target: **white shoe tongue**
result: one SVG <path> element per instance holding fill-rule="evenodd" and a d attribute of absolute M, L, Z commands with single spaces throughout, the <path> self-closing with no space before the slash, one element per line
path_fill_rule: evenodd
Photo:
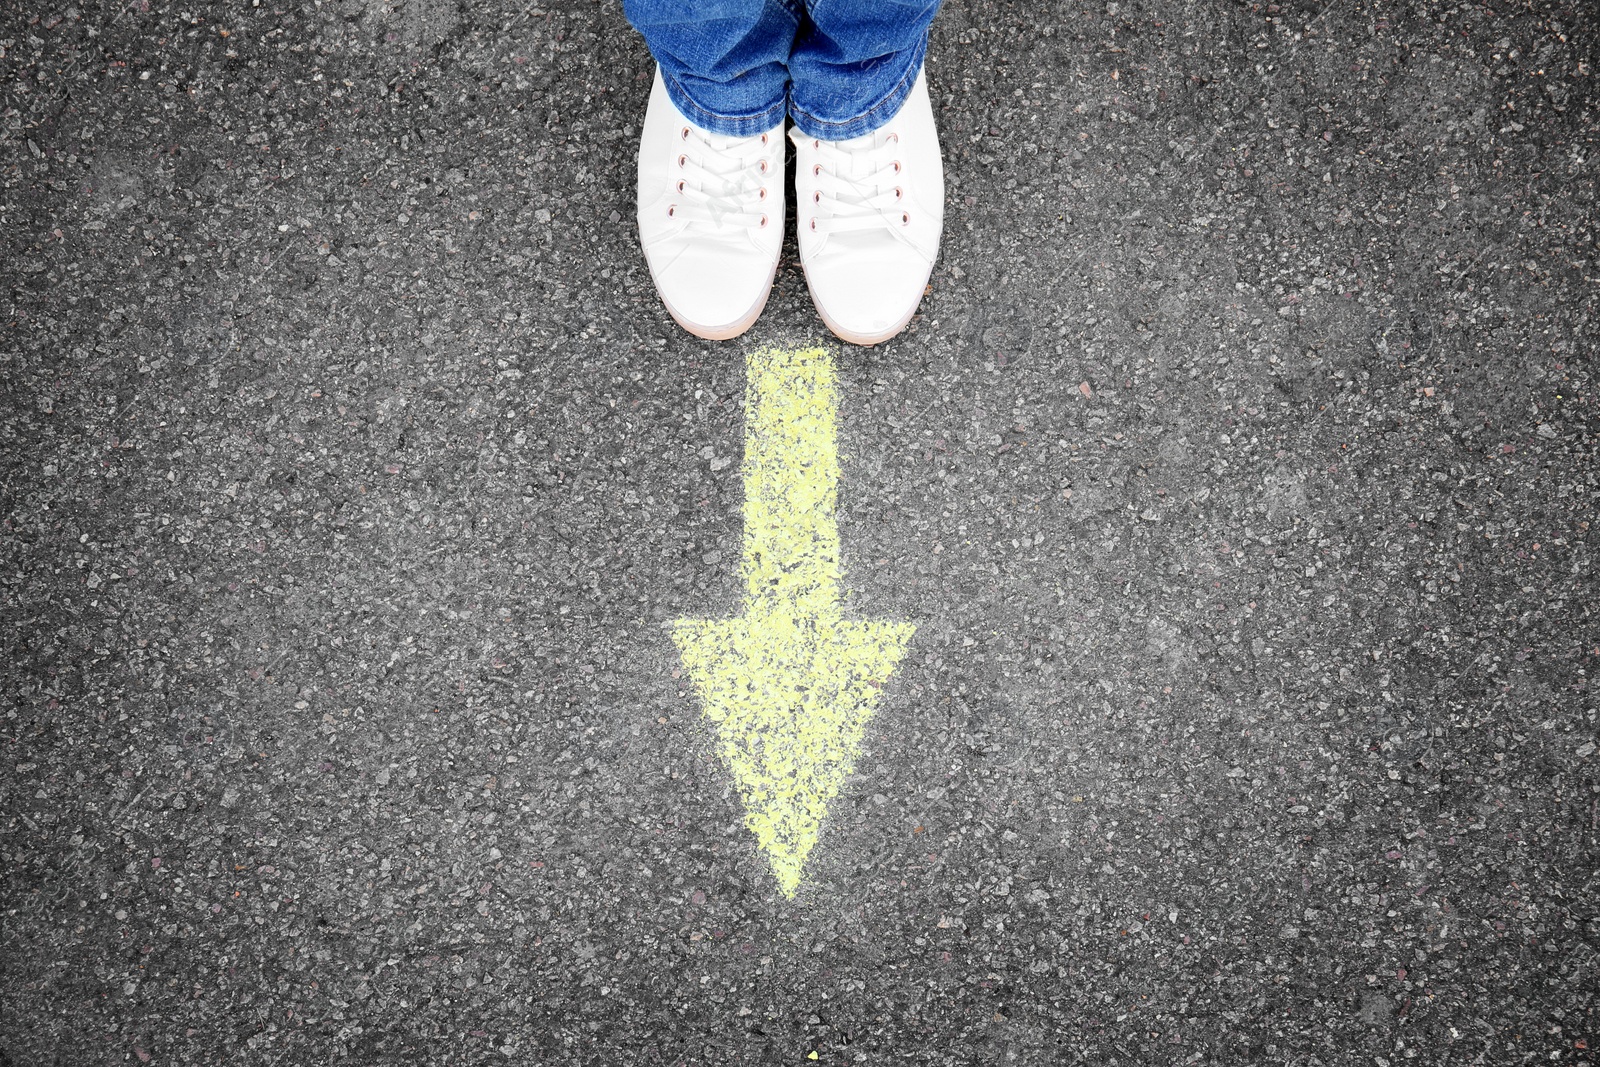
<path fill-rule="evenodd" d="M 859 137 L 841 141 L 827 142 L 835 151 L 828 153 L 826 166 L 841 178 L 854 181 L 870 175 L 875 168 L 871 150 L 877 145 L 878 133 L 870 133 Z"/>
<path fill-rule="evenodd" d="M 872 175 L 879 165 L 879 160 L 874 158 L 875 153 L 870 150 L 876 147 L 878 135 L 873 133 L 843 143 L 851 148 L 849 176 L 852 180 L 859 180 Z"/>
<path fill-rule="evenodd" d="M 853 181 L 861 181 L 869 177 L 875 169 L 867 152 L 859 152 L 853 154 L 850 161 L 848 178 Z M 875 192 L 875 188 L 868 188 L 863 191 L 870 193 Z"/>

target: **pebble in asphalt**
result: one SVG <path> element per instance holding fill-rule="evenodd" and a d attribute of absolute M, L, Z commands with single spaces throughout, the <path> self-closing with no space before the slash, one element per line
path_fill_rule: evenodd
<path fill-rule="evenodd" d="M 0 275 L 5 276 L 0 787 L 0 1064 L 399 1063 L 1482 1064 L 1591 1061 L 1597 1028 L 1596 576 L 1596 10 L 1586 3 L 1083 3 L 1035 9 L 951 0 L 935 24 L 928 74 L 947 151 L 948 232 L 928 297 L 909 331 L 875 350 L 840 347 L 841 529 L 854 615 L 917 625 L 794 901 L 777 894 L 663 626 L 737 611 L 744 351 L 823 338 L 790 245 L 765 315 L 743 340 L 711 345 L 677 331 L 654 296 L 633 229 L 633 149 L 653 67 L 614 4 L 523 6 L 504 0 L 253 0 L 251 6 L 37 0 L 0 14 Z"/>

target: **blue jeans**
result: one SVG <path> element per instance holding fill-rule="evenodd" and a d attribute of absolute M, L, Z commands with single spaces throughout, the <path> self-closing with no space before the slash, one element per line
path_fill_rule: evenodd
<path fill-rule="evenodd" d="M 669 97 L 684 115 L 703 128 L 718 133 L 747 137 L 773 129 L 787 112 L 805 136 L 839 141 L 871 132 L 890 122 L 911 90 L 927 49 L 928 28 L 941 0 L 623 0 L 624 14 L 641 34 L 658 65 Z"/>

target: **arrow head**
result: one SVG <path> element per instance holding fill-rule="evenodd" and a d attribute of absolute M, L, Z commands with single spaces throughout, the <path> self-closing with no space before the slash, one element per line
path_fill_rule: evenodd
<path fill-rule="evenodd" d="M 673 638 L 702 699 L 706 715 L 717 725 L 722 757 L 734 775 L 746 808 L 745 822 L 767 854 L 782 893 L 794 896 L 806 857 L 818 839 L 828 804 L 851 771 L 880 689 L 903 656 L 915 628 L 911 624 L 880 621 L 854 622 L 835 618 L 748 614 L 732 620 L 677 620 Z"/>

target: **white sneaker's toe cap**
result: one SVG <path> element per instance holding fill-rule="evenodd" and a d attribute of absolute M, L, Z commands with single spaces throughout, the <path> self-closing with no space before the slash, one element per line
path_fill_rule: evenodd
<path fill-rule="evenodd" d="M 875 253 L 827 255 L 805 266 L 807 281 L 819 314 L 835 334 L 852 344 L 871 345 L 888 339 L 902 330 L 920 305 L 932 267 L 912 249 L 901 246 Z"/>
<path fill-rule="evenodd" d="M 659 294 L 674 318 L 691 333 L 712 339 L 724 339 L 744 331 L 760 313 L 771 287 L 776 262 L 756 264 L 749 252 L 733 257 L 715 242 L 674 247 L 671 261 L 658 263 L 656 256 L 647 255 Z"/>

